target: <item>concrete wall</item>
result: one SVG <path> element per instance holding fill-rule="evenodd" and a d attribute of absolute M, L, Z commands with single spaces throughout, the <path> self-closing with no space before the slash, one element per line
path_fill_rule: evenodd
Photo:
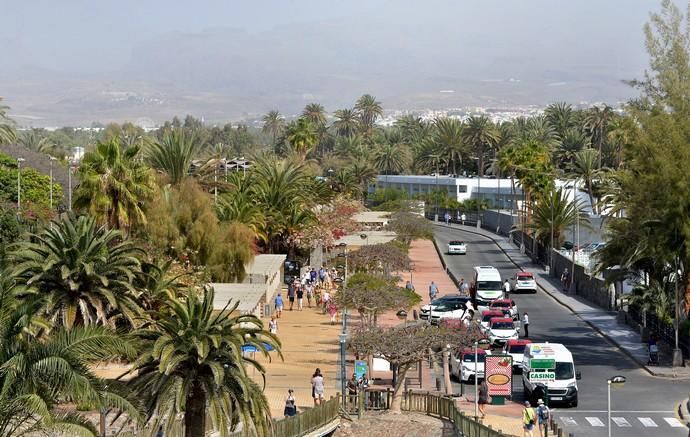
<path fill-rule="evenodd" d="M 517 216 L 504 212 L 499 213 L 497 210 L 487 210 L 482 213 L 482 227 L 493 232 L 506 236 L 508 235 L 513 225 L 518 225 Z"/>
<path fill-rule="evenodd" d="M 559 278 L 566 267 L 574 279 L 574 290 L 575 294 L 605 309 L 613 310 L 615 305 L 615 299 L 616 295 L 614 286 L 609 287 L 605 285 L 604 279 L 588 275 L 582 265 L 575 264 L 574 273 L 572 270 L 572 259 L 566 257 L 560 253 L 552 250 L 553 262 L 553 267 L 551 274 L 554 278 Z M 574 291 L 571 288 L 570 292 Z"/>

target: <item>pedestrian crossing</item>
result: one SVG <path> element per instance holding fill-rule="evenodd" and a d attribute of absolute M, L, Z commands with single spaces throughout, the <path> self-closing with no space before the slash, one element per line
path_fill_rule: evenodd
<path fill-rule="evenodd" d="M 633 417 L 627 416 L 611 415 L 612 428 L 634 428 L 641 427 L 647 429 L 651 432 L 655 429 L 661 430 L 671 428 L 685 428 L 686 426 L 675 417 L 670 417 L 646 416 L 642 415 Z M 566 429 L 579 428 L 577 427 L 606 428 L 608 419 L 606 412 L 602 414 L 596 414 L 580 416 L 575 416 L 557 415 L 556 417 Z"/>

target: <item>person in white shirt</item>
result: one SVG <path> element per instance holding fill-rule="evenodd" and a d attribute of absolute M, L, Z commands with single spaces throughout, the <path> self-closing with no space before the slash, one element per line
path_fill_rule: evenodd
<path fill-rule="evenodd" d="M 526 311 L 523 315 L 522 323 L 524 332 L 524 337 L 528 338 L 529 336 L 528 328 L 529 326 L 529 319 L 528 314 Z"/>
<path fill-rule="evenodd" d="M 508 298 L 511 290 L 511 286 L 508 279 L 506 279 L 503 285 L 503 289 L 505 296 L 505 298 Z"/>

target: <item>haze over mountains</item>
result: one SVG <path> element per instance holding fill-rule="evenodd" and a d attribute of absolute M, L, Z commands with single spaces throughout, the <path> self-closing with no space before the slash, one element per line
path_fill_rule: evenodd
<path fill-rule="evenodd" d="M 374 93 L 387 109 L 444 108 L 462 106 L 495 106 L 542 105 L 558 100 L 617 103 L 635 94 L 622 80 L 641 76 L 646 60 L 641 29 L 655 3 L 642 0 L 582 0 L 575 2 L 546 0 L 486 1 L 479 2 L 439 0 L 420 2 L 397 0 L 353 1 L 335 5 L 308 0 L 252 2 L 250 6 L 217 1 L 194 3 L 125 0 L 112 4 L 83 1 L 51 2 L 44 0 L 25 5 L 2 0 L 8 23 L 0 27 L 0 44 L 4 52 L 0 75 L 0 92 L 20 124 L 38 126 L 76 125 L 147 118 L 155 122 L 190 113 L 209 121 L 237 120 L 276 108 L 288 115 L 296 113 L 307 103 L 317 100 L 331 110 L 349 106 L 362 93 Z"/>

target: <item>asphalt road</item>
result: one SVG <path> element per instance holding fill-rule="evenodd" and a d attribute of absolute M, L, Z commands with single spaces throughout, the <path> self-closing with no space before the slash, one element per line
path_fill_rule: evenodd
<path fill-rule="evenodd" d="M 678 401 L 687 396 L 690 382 L 659 378 L 651 376 L 577 316 L 540 290 L 535 294 L 511 294 L 521 314 L 528 311 L 530 319 L 530 339 L 537 342 L 545 341 L 564 344 L 573 354 L 576 367 L 582 374 L 582 379 L 578 381 L 579 397 L 579 406 L 575 408 L 553 408 L 553 413 L 564 426 L 577 436 L 607 436 L 607 379 L 616 375 L 624 375 L 628 380 L 623 388 L 612 390 L 612 415 L 616 420 L 612 427 L 613 436 L 688 436 L 688 430 L 675 420 L 674 408 Z M 467 255 L 443 255 L 448 267 L 456 276 L 471 280 L 473 267 L 479 265 L 491 265 L 497 268 L 504 279 L 512 277 L 517 268 L 493 242 L 484 237 L 457 229 L 436 226 L 436 240 L 442 250 L 450 239 L 463 239 L 467 244 Z M 515 382 L 516 399 L 522 399 L 522 382 Z M 423 289 L 428 284 L 417 284 L 417 289 Z M 473 386 L 465 388 L 473 392 Z"/>

